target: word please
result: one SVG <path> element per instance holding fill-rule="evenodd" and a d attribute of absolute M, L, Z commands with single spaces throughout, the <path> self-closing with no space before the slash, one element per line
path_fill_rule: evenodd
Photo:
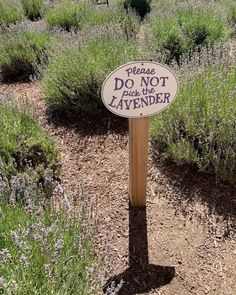
<path fill-rule="evenodd" d="M 138 69 L 135 65 L 135 67 L 126 69 L 126 71 L 128 75 L 129 78 L 130 74 L 136 75 L 143 74 L 154 75 L 156 73 L 155 70 L 156 69 L 144 68 L 139 68 L 138 66 Z"/>
<path fill-rule="evenodd" d="M 122 110 L 130 110 L 140 108 L 147 107 L 154 104 L 163 103 L 169 103 L 170 95 L 170 93 L 157 93 L 154 95 L 150 95 L 142 97 L 131 99 L 121 99 L 114 96 L 113 96 L 111 101 L 108 105 L 111 107 Z"/>

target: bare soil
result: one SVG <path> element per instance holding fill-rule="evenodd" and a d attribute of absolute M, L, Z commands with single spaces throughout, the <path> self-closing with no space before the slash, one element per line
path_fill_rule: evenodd
<path fill-rule="evenodd" d="M 106 265 L 107 281 L 102 290 L 108 294 L 127 294 L 198 295 L 236 295 L 235 275 L 236 271 L 236 237 L 235 233 L 236 209 L 236 191 L 234 187 L 216 180 L 213 176 L 200 174 L 194 168 L 184 167 L 176 167 L 173 163 L 163 162 L 154 152 L 150 144 L 147 209 L 133 209 L 129 207 L 128 192 L 128 127 L 127 120 L 119 118 L 107 113 L 96 114 L 95 118 L 83 116 L 75 118 L 70 118 L 65 114 L 56 114 L 48 111 L 45 106 L 40 88 L 40 82 L 30 83 L 0 84 L 0 94 L 11 93 L 21 100 L 28 100 L 27 106 L 34 109 L 35 114 L 43 128 L 49 132 L 57 144 L 61 153 L 62 169 L 62 182 L 68 195 L 72 196 L 78 186 L 82 185 L 85 196 L 89 196 L 95 199 L 97 204 L 99 242 L 96 246 L 99 250 L 106 243 Z M 120 290 L 114 293 L 110 292 L 111 282 L 118 284 L 123 278 L 124 283 L 120 285 Z"/>

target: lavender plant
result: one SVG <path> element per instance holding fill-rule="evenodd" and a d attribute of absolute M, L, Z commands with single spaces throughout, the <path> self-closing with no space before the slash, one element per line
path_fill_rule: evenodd
<path fill-rule="evenodd" d="M 66 199 L 64 190 L 55 177 L 55 170 L 58 160 L 58 151 L 49 137 L 43 133 L 34 120 L 27 114 L 13 105 L 14 101 L 4 97 L 0 97 L 0 122 L 1 126 L 0 135 L 0 294 L 69 294 L 97 294 L 97 274 L 98 264 L 92 246 L 92 232 L 94 237 L 92 204 L 87 197 L 86 202 L 78 192 L 74 194 L 74 201 Z M 63 204 L 63 199 L 68 201 Z"/>
<path fill-rule="evenodd" d="M 200 46 L 206 46 L 210 47 L 214 44 L 227 41 L 230 37 L 232 32 L 232 28 L 229 25 L 224 14 L 220 15 L 218 11 L 214 10 L 210 5 L 205 7 L 185 4 L 185 6 L 175 6 L 176 10 L 171 13 L 167 8 L 162 12 L 154 11 L 146 25 L 146 37 L 147 41 L 155 51 L 161 50 L 166 56 L 166 62 L 169 63 L 175 58 L 179 64 L 179 62 L 183 54 L 193 51 L 197 48 L 200 50 Z"/>
<path fill-rule="evenodd" d="M 94 26 L 100 26 L 106 24 L 119 24 L 127 33 L 127 37 L 132 37 L 136 35 L 138 31 L 140 20 L 138 16 L 132 11 L 128 13 L 117 5 L 111 5 L 111 7 L 97 7 L 97 5 L 90 5 L 83 3 L 75 3 L 71 1 L 65 1 L 60 3 L 55 7 L 48 12 L 45 18 L 46 22 L 52 27 L 57 26 L 61 27 L 68 31 L 75 29 L 87 29 Z"/>
<path fill-rule="evenodd" d="M 51 209 L 44 210 L 42 207 L 32 205 L 25 208 L 19 205 L 10 206 L 0 201 L 0 230 L 1 234 L 0 245 L 0 290 L 1 294 L 63 294 L 90 294 L 91 287 L 87 272 L 93 269 L 92 264 L 94 259 L 90 241 L 81 225 L 80 221 L 76 218 L 72 218 L 68 219 L 64 212 L 56 212 Z M 96 275 L 94 272 L 93 276 L 95 280 Z M 97 288 L 94 284 L 93 290 Z"/>
<path fill-rule="evenodd" d="M 68 31 L 72 28 L 81 28 L 83 23 L 85 19 L 91 16 L 91 10 L 89 6 L 84 3 L 75 3 L 69 0 L 66 0 L 61 3 L 57 3 L 59 4 L 47 12 L 47 14 L 45 17 L 46 22 L 51 26 L 59 26 L 63 28 Z"/>
<path fill-rule="evenodd" d="M 161 114 L 153 118 L 152 123 L 152 135 L 155 143 L 154 147 L 166 158 L 170 158 L 175 161 L 178 165 L 187 164 L 193 164 L 201 171 L 214 173 L 221 179 L 235 183 L 236 179 L 236 158 L 235 145 L 236 123 L 235 119 L 236 113 L 236 94 L 235 90 L 236 76 L 234 59 L 232 54 L 225 53 L 221 51 L 214 55 L 214 51 L 210 53 L 208 52 L 207 60 L 201 64 L 202 57 L 199 53 L 195 53 L 198 66 L 193 74 L 185 69 L 180 70 L 183 74 L 185 71 L 184 79 L 181 78 L 180 89 L 176 102 L 168 109 Z"/>
<path fill-rule="evenodd" d="M 44 8 L 44 4 L 43 0 L 21 0 L 21 1 L 25 15 L 32 21 L 38 19 L 42 17 L 42 12 Z"/>
<path fill-rule="evenodd" d="M 15 0 L 0 0 L 0 26 L 5 25 L 5 26 L 10 24 L 11 23 L 15 23 L 24 20 L 24 14 L 21 6 L 19 2 Z"/>
<path fill-rule="evenodd" d="M 231 3 L 229 7 L 228 18 L 228 19 L 232 26 L 234 30 L 234 34 L 236 30 L 235 31 L 236 27 L 236 5 Z"/>
<path fill-rule="evenodd" d="M 51 139 L 45 134 L 42 131 L 34 120 L 25 113 L 8 106 L 0 105 L 0 122 L 1 126 L 0 135 L 0 167 L 2 183 L 9 183 L 5 190 L 3 190 L 1 195 L 10 198 L 6 201 L 14 200 L 12 202 L 18 201 L 21 202 L 26 200 L 28 195 L 27 188 L 31 186 L 35 182 L 35 187 L 34 191 L 37 191 L 35 198 L 41 194 L 41 191 L 45 197 L 50 198 L 52 191 L 51 182 L 47 179 L 55 179 L 59 173 L 59 154 L 57 149 Z"/>
<path fill-rule="evenodd" d="M 79 112 L 94 112 L 94 110 L 98 110 L 102 105 L 100 97 L 100 92 L 103 81 L 108 73 L 120 65 L 131 60 L 139 58 L 141 55 L 138 48 L 132 42 L 128 42 L 121 38 L 117 39 L 113 37 L 101 36 L 100 38 L 96 38 L 87 44 L 79 47 L 70 48 L 63 52 L 63 56 L 58 56 L 50 63 L 43 80 L 43 88 L 46 100 L 49 105 L 55 109 L 72 110 Z"/>
<path fill-rule="evenodd" d="M 44 32 L 30 31 L 25 31 L 21 32 L 9 33 L 1 35 L 0 44 L 0 71 L 4 80 L 16 80 L 29 79 L 30 75 L 33 75 L 35 70 L 35 64 L 40 62 L 40 61 L 46 54 L 46 52 L 50 45 L 53 39 L 50 34 Z"/>

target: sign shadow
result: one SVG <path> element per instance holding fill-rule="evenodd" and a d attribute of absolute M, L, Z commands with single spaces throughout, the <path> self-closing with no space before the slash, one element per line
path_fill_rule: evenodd
<path fill-rule="evenodd" d="M 124 272 L 110 278 L 103 287 L 103 292 L 106 294 L 114 294 L 125 295 L 140 294 L 158 288 L 171 282 L 175 274 L 175 268 L 170 266 L 165 266 L 150 264 L 149 265 L 148 248 L 147 225 L 146 208 L 135 208 L 130 206 L 129 211 L 129 267 Z M 116 293 L 112 292 L 115 288 L 117 289 Z"/>

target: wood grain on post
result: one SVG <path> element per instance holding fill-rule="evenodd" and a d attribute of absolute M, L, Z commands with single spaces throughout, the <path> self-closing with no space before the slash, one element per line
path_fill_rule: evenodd
<path fill-rule="evenodd" d="M 134 207 L 142 207 L 146 206 L 146 199 L 147 177 L 148 150 L 149 132 L 149 117 L 139 118 L 129 119 L 129 177 L 130 175 L 129 184 L 129 190 L 131 205 Z"/>

